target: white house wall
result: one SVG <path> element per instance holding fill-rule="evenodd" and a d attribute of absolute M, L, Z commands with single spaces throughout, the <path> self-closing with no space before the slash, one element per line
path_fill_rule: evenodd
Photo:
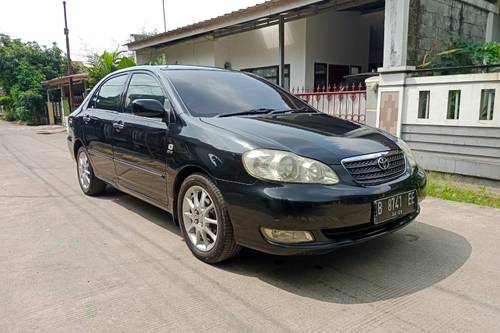
<path fill-rule="evenodd" d="M 165 55 L 167 64 L 203 65 L 204 66 L 215 66 L 214 49 L 214 40 L 198 39 L 181 43 L 158 49 L 146 49 L 136 52 L 137 64 L 145 64 L 150 62 L 154 62 L 157 57 Z"/>
<path fill-rule="evenodd" d="M 271 26 L 265 28 L 223 37 L 215 40 L 199 39 L 181 43 L 159 49 L 149 49 L 141 50 L 136 53 L 137 63 L 142 64 L 152 62 L 159 56 L 165 55 L 168 64 L 179 64 L 212 66 L 223 68 L 226 63 L 230 63 L 232 68 L 236 70 L 279 65 L 279 53 L 278 26 Z M 302 19 L 285 24 L 285 63 L 291 65 L 291 86 L 303 86 L 305 77 L 305 53 L 306 21 Z"/>
<path fill-rule="evenodd" d="M 279 43 L 278 26 L 272 26 L 260 29 L 221 38 L 216 41 L 215 48 L 216 67 L 223 67 L 226 62 L 230 63 L 232 68 L 238 70 L 248 68 L 253 68 L 271 66 L 275 66 L 279 64 Z M 291 78 L 290 78 L 291 86 L 303 86 L 305 77 L 305 56 L 306 20 L 302 19 L 285 24 L 285 63 L 290 65 Z"/>
<path fill-rule="evenodd" d="M 193 41 L 178 45 L 170 47 L 166 53 L 167 64 L 179 64 L 194 65 L 215 66 L 214 47 L 214 40 L 199 40 L 197 41 Z"/>
<path fill-rule="evenodd" d="M 342 65 L 354 65 L 361 66 L 363 71 L 368 71 L 368 66 L 370 49 L 370 35 L 368 22 L 357 12 L 338 12 L 333 10 L 307 18 L 306 31 L 306 87 L 312 88 L 314 81 L 314 62 Z"/>

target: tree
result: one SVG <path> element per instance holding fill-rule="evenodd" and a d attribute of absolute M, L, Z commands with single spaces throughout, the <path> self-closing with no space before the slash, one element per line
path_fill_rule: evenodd
<path fill-rule="evenodd" d="M 134 61 L 129 57 L 125 56 L 123 51 L 119 51 L 111 52 L 105 51 L 102 55 L 92 54 L 89 58 L 90 67 L 85 68 L 89 74 L 89 84 L 91 87 L 98 83 L 102 78 L 115 71 L 121 69 L 134 66 L 136 65 Z"/>
<path fill-rule="evenodd" d="M 24 42 L 19 39 L 11 39 L 8 35 L 0 34 L 0 85 L 9 97 L 10 102 L 8 106 L 11 117 L 15 119 L 30 122 L 38 122 L 44 117 L 44 94 L 41 82 L 63 75 L 66 70 L 66 62 L 62 52 L 55 43 L 49 48 L 39 45 L 35 42 Z"/>

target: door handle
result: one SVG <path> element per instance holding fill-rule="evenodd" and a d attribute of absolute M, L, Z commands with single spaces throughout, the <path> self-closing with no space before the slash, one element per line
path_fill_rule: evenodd
<path fill-rule="evenodd" d="M 87 124 L 91 119 L 90 115 L 89 114 L 85 114 L 82 118 L 85 123 Z"/>
<path fill-rule="evenodd" d="M 118 121 L 120 122 L 114 122 L 113 124 L 113 128 L 117 129 L 115 130 L 120 130 L 124 128 L 124 125 L 122 121 Z"/>

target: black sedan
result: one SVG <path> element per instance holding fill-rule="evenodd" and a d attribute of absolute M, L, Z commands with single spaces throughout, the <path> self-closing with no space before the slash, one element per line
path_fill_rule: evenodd
<path fill-rule="evenodd" d="M 201 67 L 181 66 L 142 66 L 116 72 L 103 79 L 69 118 L 69 148 L 77 163 L 78 180 L 82 191 L 88 195 L 99 195 L 108 184 L 172 213 L 179 226 L 188 246 L 195 256 L 208 263 L 220 262 L 236 255 L 243 246 L 274 254 L 290 255 L 327 252 L 339 247 L 350 245 L 391 233 L 413 221 L 419 213 L 419 203 L 425 194 L 426 177 L 406 143 L 383 131 L 320 113 L 295 96 L 263 79 L 248 73 Z"/>

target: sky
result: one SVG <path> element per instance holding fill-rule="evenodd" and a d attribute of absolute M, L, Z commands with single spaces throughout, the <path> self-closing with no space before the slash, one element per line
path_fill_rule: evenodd
<path fill-rule="evenodd" d="M 87 55 L 93 52 L 101 53 L 105 50 L 115 50 L 127 42 L 130 34 L 135 33 L 159 31 L 163 32 L 162 0 L 142 0 L 138 1 L 122 0 L 67 0 L 68 22 L 70 36 L 71 54 L 73 60 L 86 60 Z M 61 49 L 65 50 L 64 23 L 62 0 L 3 0 L 0 9 L 0 32 L 25 41 L 35 41 L 42 45 L 51 46 L 55 41 Z M 264 2 L 264 0 L 165 0 L 167 27 L 167 31 L 189 24 L 221 15 L 236 10 Z"/>

